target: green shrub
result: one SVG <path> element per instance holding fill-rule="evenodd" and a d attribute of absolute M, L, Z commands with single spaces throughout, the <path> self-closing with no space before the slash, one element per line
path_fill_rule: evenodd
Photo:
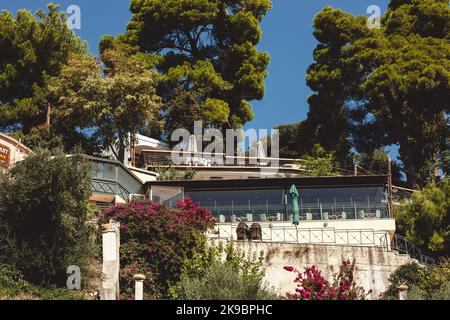
<path fill-rule="evenodd" d="M 64 288 L 46 288 L 34 287 L 31 292 L 32 296 L 39 300 L 65 300 L 63 301 L 72 300 L 87 300 L 87 296 L 82 292 L 71 290 Z"/>
<path fill-rule="evenodd" d="M 169 291 L 171 299 L 178 300 L 270 300 L 278 298 L 272 289 L 268 288 L 263 281 L 265 274 L 265 270 L 263 266 L 263 252 L 257 257 L 250 257 L 234 247 L 233 243 L 229 242 L 225 247 L 220 242 L 218 245 L 208 244 L 206 238 L 200 237 L 197 239 L 196 250 L 192 258 L 185 261 L 180 281 L 175 285 L 171 287 Z"/>
<path fill-rule="evenodd" d="M 95 232 L 95 226 L 88 222 L 96 212 L 89 208 L 87 201 L 91 193 L 89 173 L 89 168 L 84 162 L 82 158 L 77 156 L 68 157 L 61 152 L 40 151 L 25 160 L 16 164 L 11 170 L 0 174 L 0 253 L 0 262 L 5 262 L 21 272 L 25 280 L 35 285 L 64 287 L 66 283 L 67 278 L 66 271 L 68 266 L 73 265 L 79 266 L 83 275 L 82 279 L 87 280 L 89 265 L 95 253 L 95 249 L 92 236 Z"/>
<path fill-rule="evenodd" d="M 6 264 L 0 264 L 0 300 L 84 300 L 87 298 L 84 293 L 63 288 L 57 288 L 53 287 L 49 288 L 45 288 L 34 286 L 25 280 L 21 272 Z"/>
<path fill-rule="evenodd" d="M 408 290 L 407 299 L 410 300 L 450 300 L 450 283 L 446 283 L 438 289 L 434 291 L 429 294 L 418 286 L 413 286 Z"/>
<path fill-rule="evenodd" d="M 446 297 L 449 298 L 450 276 L 450 259 L 446 258 L 441 260 L 436 266 L 428 268 L 420 266 L 416 263 L 411 263 L 400 267 L 390 276 L 389 281 L 391 283 L 386 293 L 384 294 L 383 299 L 390 300 L 396 300 L 398 295 L 396 287 L 400 284 L 405 284 L 409 287 L 408 294 L 408 299 L 413 300 L 446 300 Z"/>
<path fill-rule="evenodd" d="M 412 201 L 395 208 L 394 214 L 398 224 L 398 228 L 400 233 L 405 235 L 410 241 L 427 252 L 431 252 L 435 256 L 450 256 L 450 177 L 445 177 L 439 183 L 431 182 L 420 191 L 413 194 Z"/>
<path fill-rule="evenodd" d="M 390 275 L 389 279 L 390 285 L 385 293 L 384 292 L 383 299 L 388 300 L 397 299 L 397 291 L 396 287 L 401 284 L 406 283 L 410 286 L 415 286 L 420 284 L 421 282 L 423 271 L 424 268 L 415 262 L 413 263 L 406 264 L 399 267 Z"/>
<path fill-rule="evenodd" d="M 204 276 L 200 278 L 196 277 L 191 278 L 187 277 L 182 279 L 179 284 L 182 291 L 179 296 L 180 299 L 195 300 L 273 300 L 278 297 L 262 284 L 262 279 L 254 277 L 253 278 L 245 277 L 240 273 L 235 271 L 231 265 L 226 263 L 215 263 L 205 270 Z"/>
<path fill-rule="evenodd" d="M 23 275 L 18 271 L 6 264 L 0 264 L 0 299 L 10 299 L 14 297 L 22 294 L 31 292 L 31 285 L 23 279 Z"/>

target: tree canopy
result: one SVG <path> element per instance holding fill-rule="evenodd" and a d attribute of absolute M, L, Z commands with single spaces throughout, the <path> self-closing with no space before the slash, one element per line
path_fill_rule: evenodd
<path fill-rule="evenodd" d="M 111 147 L 118 160 L 124 161 L 124 150 L 130 145 L 134 135 L 147 126 L 152 128 L 153 132 L 160 133 L 162 129 L 162 123 L 160 119 L 161 102 L 160 97 L 156 95 L 156 86 L 157 76 L 154 71 L 147 69 L 145 63 L 129 57 L 127 53 L 119 49 L 115 50 L 110 49 L 103 52 L 101 57 L 106 66 L 106 70 L 102 69 L 99 62 L 87 55 L 80 55 L 72 56 L 70 62 L 62 69 L 60 77 L 56 78 L 49 87 L 55 105 L 54 114 L 54 127 L 61 132 L 75 133 L 105 148 Z"/>
<path fill-rule="evenodd" d="M 406 235 L 413 243 L 435 254 L 449 256 L 450 250 L 450 178 L 446 177 L 438 183 L 432 182 L 425 187 L 422 191 L 414 194 L 411 202 L 404 205 L 396 209 L 395 216 L 398 222 L 399 231 Z"/>
<path fill-rule="evenodd" d="M 66 18 L 63 13 L 58 12 L 58 6 L 50 4 L 47 13 L 40 9 L 34 16 L 29 10 L 19 10 L 16 16 L 5 10 L 0 12 L 0 65 L 0 129 L 20 129 L 27 133 L 36 125 L 44 123 L 48 105 L 47 98 L 48 93 L 47 85 L 50 78 L 59 75 L 62 66 L 66 64 L 72 53 L 86 53 L 86 45 L 67 27 Z"/>
<path fill-rule="evenodd" d="M 439 163 L 439 158 L 447 148 L 446 141 L 449 136 L 448 118 L 450 95 L 449 85 L 450 73 L 450 11 L 447 0 L 392 0 L 383 18 L 381 29 L 368 29 L 366 16 L 357 17 L 337 9 L 327 7 L 317 14 L 314 20 L 314 35 L 318 41 L 314 54 L 314 62 L 308 70 L 307 83 L 314 92 L 308 99 L 310 109 L 307 120 L 293 129 L 310 138 L 336 154 L 342 163 L 353 147 L 360 152 L 369 154 L 382 147 L 397 145 L 409 186 L 425 183 Z"/>
<path fill-rule="evenodd" d="M 132 0 L 130 8 L 133 15 L 125 34 L 115 39 L 109 36 L 102 39 L 100 46 L 102 51 L 110 47 L 116 42 L 122 42 L 134 46 L 139 46 L 139 51 L 152 61 L 164 77 L 158 92 L 168 106 L 173 99 L 181 100 L 178 96 L 180 90 L 196 92 L 195 103 L 201 110 L 200 117 L 207 126 L 224 127 L 241 127 L 247 122 L 253 119 L 254 115 L 249 101 L 264 98 L 264 80 L 269 62 L 269 57 L 267 53 L 257 51 L 256 46 L 261 39 L 262 33 L 259 24 L 271 6 L 270 0 L 157 0 Z M 187 103 L 185 109 L 190 108 L 193 104 L 191 99 L 180 101 Z M 180 126 L 186 124 L 179 121 Z"/>

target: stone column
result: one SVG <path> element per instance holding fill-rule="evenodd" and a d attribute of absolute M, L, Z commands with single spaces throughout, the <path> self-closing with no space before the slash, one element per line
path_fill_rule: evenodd
<path fill-rule="evenodd" d="M 116 300 L 119 295 L 119 281 L 120 261 L 119 257 L 120 237 L 120 223 L 111 222 L 110 223 L 102 226 L 102 241 L 103 261 L 102 272 L 103 274 L 102 287 L 100 291 L 100 296 L 101 300 Z"/>
<path fill-rule="evenodd" d="M 144 275 L 140 274 L 136 274 L 138 275 L 134 275 L 133 278 L 135 281 L 135 300 L 143 300 L 143 288 L 144 280 L 146 279 Z"/>

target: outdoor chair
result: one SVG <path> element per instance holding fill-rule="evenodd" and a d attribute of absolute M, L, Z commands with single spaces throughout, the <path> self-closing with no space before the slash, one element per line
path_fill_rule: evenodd
<path fill-rule="evenodd" d="M 376 218 L 381 219 L 381 211 L 380 210 L 376 210 Z"/>
<path fill-rule="evenodd" d="M 241 241 L 249 239 L 248 230 L 248 226 L 246 223 L 242 222 L 240 222 L 236 230 L 237 238 L 238 241 Z"/>
<path fill-rule="evenodd" d="M 358 219 L 364 219 L 365 218 L 365 214 L 364 210 L 360 210 L 362 211 L 359 211 L 358 215 Z"/>
<path fill-rule="evenodd" d="M 260 224 L 256 223 L 253 223 L 250 230 L 250 239 L 253 240 L 262 240 L 262 229 Z"/>

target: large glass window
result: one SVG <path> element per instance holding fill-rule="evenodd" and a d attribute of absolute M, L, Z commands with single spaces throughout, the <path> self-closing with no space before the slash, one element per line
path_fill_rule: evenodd
<path fill-rule="evenodd" d="M 173 187 L 152 186 L 151 189 L 151 200 L 157 202 L 168 205 L 168 206 L 173 207 L 180 201 L 183 200 L 184 195 L 183 188 Z"/>
<path fill-rule="evenodd" d="M 298 201 L 300 212 L 301 220 L 353 219 L 387 218 L 389 215 L 386 189 L 382 187 L 355 187 L 351 188 L 345 187 L 337 188 L 306 188 L 298 187 L 299 196 Z M 259 221 L 264 220 L 271 221 L 290 220 L 292 216 L 292 200 L 289 193 L 289 189 L 280 189 L 228 190 L 193 190 L 187 191 L 186 195 L 190 197 L 201 206 L 210 210 L 219 220 L 234 221 Z"/>
<path fill-rule="evenodd" d="M 253 208 L 260 208 L 265 209 L 268 207 L 279 207 L 284 205 L 284 190 L 271 190 L 265 189 L 263 190 L 230 190 L 208 191 L 188 191 L 187 195 L 202 206 L 210 208 L 215 208 L 219 207 L 225 209 L 245 210 Z"/>
<path fill-rule="evenodd" d="M 108 180 L 115 181 L 116 177 L 115 176 L 115 169 L 116 165 L 115 164 L 107 163 L 96 162 L 92 162 L 92 177 L 95 178 Z"/>
<path fill-rule="evenodd" d="M 330 218 L 343 219 L 388 218 L 388 205 L 386 189 L 383 187 L 342 187 L 340 188 L 298 188 L 299 196 L 298 201 L 301 215 L 305 216 L 306 219 L 319 220 L 325 220 Z M 292 201 L 289 194 L 288 211 L 293 207 L 291 205 Z"/>

